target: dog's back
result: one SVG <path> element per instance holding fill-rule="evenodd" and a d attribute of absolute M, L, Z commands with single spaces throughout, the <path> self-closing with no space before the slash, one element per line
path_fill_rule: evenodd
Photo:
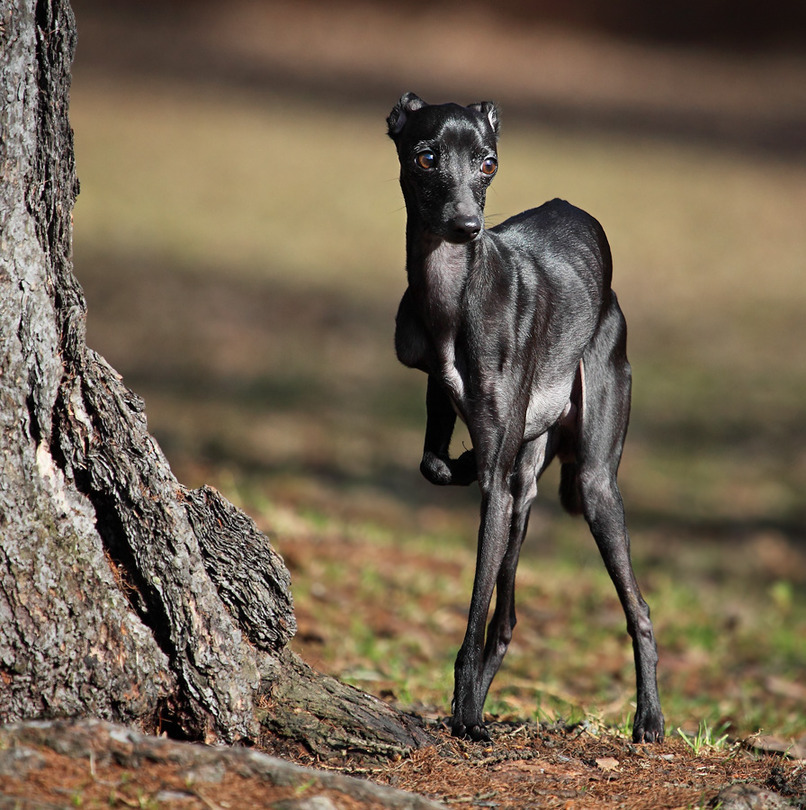
<path fill-rule="evenodd" d="M 610 247 L 603 228 L 597 220 L 585 211 L 561 199 L 554 199 L 538 207 L 524 211 L 489 229 L 507 251 L 510 260 L 519 261 L 519 257 L 529 257 L 536 272 L 555 288 L 573 275 L 580 279 L 590 293 L 592 305 L 604 301 L 612 280 L 612 260 Z"/>

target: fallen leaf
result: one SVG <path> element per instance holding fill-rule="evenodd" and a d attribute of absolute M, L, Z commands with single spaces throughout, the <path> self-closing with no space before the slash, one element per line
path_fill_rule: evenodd
<path fill-rule="evenodd" d="M 751 737 L 746 740 L 746 746 L 752 750 L 767 753 L 774 753 L 781 754 L 795 760 L 802 760 L 806 759 L 806 736 L 796 741 L 785 739 L 771 735 L 763 735 L 759 734 Z"/>
<path fill-rule="evenodd" d="M 619 766 L 619 762 L 617 759 L 610 757 L 604 757 L 602 758 L 597 758 L 595 761 L 598 768 L 603 771 L 606 772 L 617 770 Z"/>

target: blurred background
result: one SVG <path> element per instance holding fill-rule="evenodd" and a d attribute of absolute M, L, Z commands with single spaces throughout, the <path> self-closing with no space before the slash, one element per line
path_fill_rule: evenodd
<path fill-rule="evenodd" d="M 612 2 L 339 2 L 74 0 L 79 38 L 70 111 L 81 190 L 74 214 L 74 269 L 88 296 L 88 340 L 146 401 L 149 424 L 183 484 L 213 484 L 252 515 L 275 541 L 292 571 L 299 623 L 298 650 L 319 666 L 420 711 L 447 712 L 453 657 L 462 637 L 473 567 L 478 493 L 431 488 L 417 473 L 424 427 L 424 376 L 397 365 L 392 346 L 394 314 L 404 287 L 404 211 L 384 119 L 402 91 L 412 90 L 431 102 L 496 100 L 503 120 L 499 173 L 488 195 L 488 223 L 560 195 L 600 219 L 613 245 L 616 287 L 629 324 L 634 383 L 633 415 L 621 476 L 638 575 L 654 613 L 661 647 L 661 684 L 671 725 L 729 724 L 736 733 L 806 734 L 806 288 L 806 11 L 803 2 Z M 520 574 L 521 624 L 487 708 L 502 717 L 550 719 L 599 715 L 608 723 L 627 722 L 633 690 L 632 662 L 619 607 L 584 524 L 560 514 L 553 472 L 542 485 Z"/>

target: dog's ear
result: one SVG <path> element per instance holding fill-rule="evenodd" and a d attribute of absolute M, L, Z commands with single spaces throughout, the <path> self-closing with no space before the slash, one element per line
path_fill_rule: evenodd
<path fill-rule="evenodd" d="M 493 102 L 485 101 L 468 105 L 469 108 L 481 113 L 486 117 L 496 137 L 499 135 L 500 121 L 497 107 Z"/>
<path fill-rule="evenodd" d="M 406 122 L 408 114 L 427 106 L 426 102 L 411 92 L 404 93 L 387 118 L 388 132 L 389 136 L 393 139 L 401 132 Z"/>

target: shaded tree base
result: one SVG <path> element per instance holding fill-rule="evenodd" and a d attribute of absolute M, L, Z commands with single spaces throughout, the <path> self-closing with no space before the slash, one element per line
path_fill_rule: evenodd
<path fill-rule="evenodd" d="M 263 700 L 259 716 L 264 735 L 262 743 L 266 748 L 292 754 L 303 750 L 324 759 L 342 755 L 376 758 L 397 756 L 436 742 L 416 716 L 400 713 L 379 699 L 314 670 L 291 651 L 285 650 L 281 655 L 281 674 L 273 682 Z"/>
<path fill-rule="evenodd" d="M 396 810 L 431 810 L 442 806 L 417 795 L 345 775 L 305 767 L 244 747 L 202 746 L 146 735 L 126 727 L 96 720 L 66 720 L 46 722 L 36 721 L 0 727 L 0 807 L 58 807 L 70 805 L 94 806 L 109 805 L 142 806 L 144 797 L 161 806 L 215 807 L 220 795 L 242 807 L 265 806 L 294 808 L 313 807 L 312 797 L 321 797 L 315 807 L 332 808 L 346 804 L 361 810 L 380 807 Z"/>

